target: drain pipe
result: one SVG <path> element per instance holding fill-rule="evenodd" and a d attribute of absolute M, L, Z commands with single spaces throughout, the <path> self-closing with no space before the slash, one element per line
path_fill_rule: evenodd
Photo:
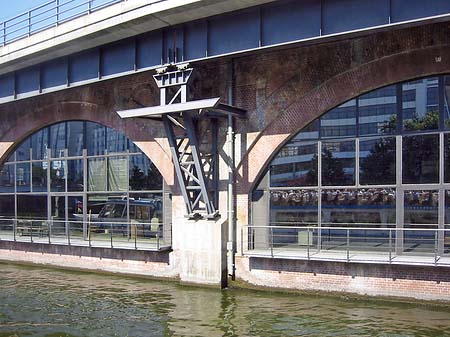
<path fill-rule="evenodd" d="M 235 229 L 236 225 L 235 218 L 234 189 L 234 178 L 235 156 L 234 146 L 235 147 L 233 124 L 233 116 L 228 113 L 227 126 L 227 132 L 228 154 L 229 158 L 228 165 L 228 201 L 227 205 L 228 213 L 228 240 L 227 244 L 228 266 L 228 273 L 234 281 L 235 278 Z M 228 65 L 228 69 L 227 73 L 228 79 L 227 83 L 228 97 L 228 104 L 233 105 L 234 101 L 233 92 L 233 78 L 234 74 L 233 59 L 231 59 Z"/>

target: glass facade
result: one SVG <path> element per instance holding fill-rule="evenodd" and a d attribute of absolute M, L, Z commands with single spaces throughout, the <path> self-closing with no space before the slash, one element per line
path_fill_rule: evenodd
<path fill-rule="evenodd" d="M 268 198 L 253 198 L 254 208 L 256 202 L 268 202 L 267 226 L 309 226 L 328 229 L 333 237 L 333 227 L 380 229 L 366 232 L 354 231 L 356 239 L 364 237 L 366 244 L 376 246 L 378 239 L 392 234 L 396 251 L 411 252 L 433 251 L 435 247 L 435 237 L 449 235 L 424 229 L 450 229 L 450 210 L 449 206 L 450 180 L 450 76 L 438 76 L 392 85 L 364 94 L 333 109 L 314 121 L 285 144 L 270 163 L 268 173 L 255 190 L 254 195 L 268 194 Z M 328 236 L 323 234 L 314 243 L 325 245 Z M 261 215 L 254 215 L 258 220 L 252 224 L 261 227 Z M 447 241 L 438 249 L 449 249 Z M 395 235 L 398 228 L 402 229 L 402 235 Z M 290 233 L 285 227 L 280 233 Z"/>
<path fill-rule="evenodd" d="M 163 203 L 165 194 L 163 178 L 150 159 L 146 156 L 121 132 L 96 123 L 81 121 L 71 121 L 55 124 L 38 131 L 22 142 L 0 167 L 0 226 L 16 221 L 18 227 L 23 219 L 42 220 L 53 220 L 53 234 L 64 233 L 68 222 L 78 223 L 81 229 L 88 219 L 99 219 L 106 222 L 121 222 L 125 223 L 142 222 L 163 224 L 165 211 L 170 206 Z"/>

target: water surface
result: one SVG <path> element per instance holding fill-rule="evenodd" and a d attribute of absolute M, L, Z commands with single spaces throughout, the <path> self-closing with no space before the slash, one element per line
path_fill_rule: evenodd
<path fill-rule="evenodd" d="M 170 336 L 341 336 L 450 336 L 450 307 L 377 301 L 359 301 L 342 298 L 298 295 L 231 289 L 222 291 L 218 290 L 180 286 L 172 282 L 153 281 L 100 274 L 65 271 L 0 263 L 0 337 L 13 336 Z"/>

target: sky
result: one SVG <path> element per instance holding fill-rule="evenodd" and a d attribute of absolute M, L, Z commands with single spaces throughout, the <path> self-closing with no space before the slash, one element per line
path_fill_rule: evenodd
<path fill-rule="evenodd" d="M 26 11 L 30 9 L 45 3 L 49 2 L 51 0 L 0 0 L 0 21 L 4 21 L 4 20 Z"/>

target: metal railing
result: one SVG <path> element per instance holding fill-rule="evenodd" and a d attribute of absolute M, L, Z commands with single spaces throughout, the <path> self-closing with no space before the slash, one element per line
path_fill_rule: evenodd
<path fill-rule="evenodd" d="M 0 23 L 0 47 L 7 44 L 26 37 L 51 27 L 53 27 L 78 17 L 91 13 L 95 11 L 120 2 L 128 0 L 51 0 L 39 6 L 1 22 Z"/>
<path fill-rule="evenodd" d="M 166 226 L 160 222 L 124 222 L 74 221 L 34 219 L 10 219 L 0 218 L 0 240 L 7 241 L 52 244 L 75 246 L 130 249 L 158 251 L 170 248 L 171 244 L 171 226 Z"/>
<path fill-rule="evenodd" d="M 273 258 L 289 258 L 296 259 L 342 261 L 349 262 L 393 263 L 402 264 L 450 266 L 450 229 L 377 227 L 363 226 L 348 226 L 339 227 L 335 226 L 322 227 L 314 226 L 244 226 L 241 233 L 241 250 L 244 255 L 268 257 Z"/>

